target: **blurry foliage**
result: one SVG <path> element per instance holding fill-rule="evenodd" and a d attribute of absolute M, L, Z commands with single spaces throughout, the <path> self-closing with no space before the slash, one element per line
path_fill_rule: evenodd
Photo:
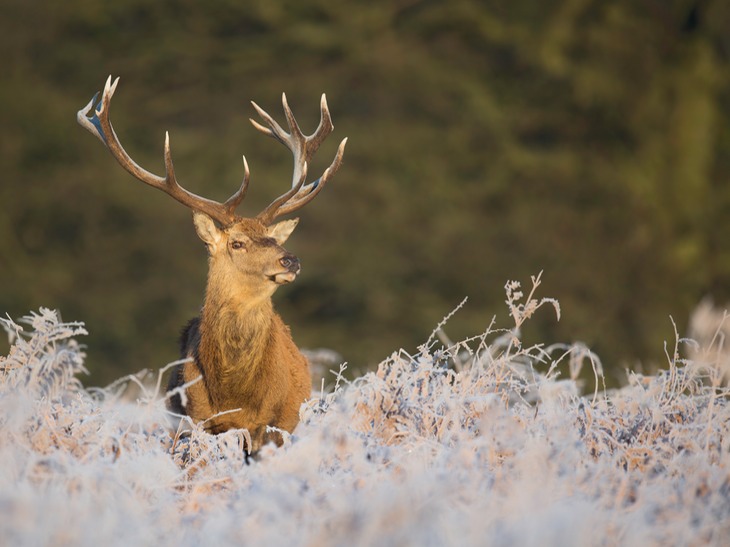
<path fill-rule="evenodd" d="M 42 305 L 61 309 L 66 318 L 86 321 L 92 381 L 102 382 L 142 367 L 157 367 L 175 358 L 177 331 L 202 303 L 206 272 L 205 255 L 185 209 L 125 174 L 98 142 L 76 124 L 75 115 L 111 73 L 123 77 L 111 108 L 117 134 L 138 163 L 161 174 L 164 131 L 169 130 L 178 178 L 192 191 L 222 200 L 235 190 L 242 174 L 241 153 L 251 164 L 252 188 L 240 212 L 254 214 L 288 186 L 290 153 L 250 128 L 251 98 L 281 120 L 279 97 L 284 90 L 305 131 L 317 124 L 319 94 L 326 91 L 336 127 L 332 142 L 325 143 L 313 170 L 321 172 L 331 159 L 339 138 L 350 137 L 344 165 L 329 188 L 301 213 L 302 223 L 287 247 L 303 260 L 303 275 L 276 295 L 277 306 L 302 347 L 334 347 L 357 369 L 370 366 L 398 347 L 413 347 L 467 294 L 471 301 L 449 324 L 451 337 L 480 332 L 501 306 L 503 282 L 543 271 L 565 314 L 557 326 L 548 314 L 526 337 L 585 341 L 616 370 L 627 360 L 659 358 L 662 340 L 671 336 L 669 313 L 683 326 L 693 305 L 708 293 L 721 301 L 730 300 L 730 260 L 725 235 L 730 228 L 730 34 L 730 6 L 723 1 L 547 0 L 540 2 L 429 1 L 365 2 L 238 0 L 148 2 L 140 0 L 47 2 L 6 0 L 0 25 L 3 68 L 0 84 L 0 310 L 16 317 Z"/>

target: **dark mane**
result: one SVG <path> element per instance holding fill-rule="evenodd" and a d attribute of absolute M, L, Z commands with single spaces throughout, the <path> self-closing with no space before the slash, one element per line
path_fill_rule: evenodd
<path fill-rule="evenodd" d="M 200 326 L 200 317 L 195 317 L 188 322 L 181 332 L 179 342 L 180 358 L 185 360 L 191 353 L 196 362 L 198 361 L 198 349 L 200 341 L 199 324 Z M 167 387 L 168 392 L 183 385 L 184 384 L 183 367 L 178 365 L 173 368 Z M 175 394 L 168 400 L 168 407 L 171 412 L 181 415 L 185 415 L 186 411 L 182 404 L 182 400 L 179 394 Z"/>

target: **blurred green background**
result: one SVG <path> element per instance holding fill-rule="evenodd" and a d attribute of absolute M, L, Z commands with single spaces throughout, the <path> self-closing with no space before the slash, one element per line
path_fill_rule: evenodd
<path fill-rule="evenodd" d="M 303 221 L 286 246 L 304 262 L 300 279 L 276 293 L 276 305 L 301 346 L 335 348 L 356 369 L 365 369 L 399 348 L 414 349 L 465 295 L 471 300 L 446 326 L 452 340 L 481 332 L 496 313 L 498 325 L 509 326 L 502 287 L 509 278 L 529 284 L 529 276 L 544 270 L 541 294 L 560 299 L 563 319 L 543 310 L 529 324 L 527 336 L 534 341 L 584 341 L 615 371 L 639 361 L 662 360 L 664 340 L 673 338 L 670 313 L 683 331 L 692 308 L 706 294 L 723 303 L 730 298 L 730 32 L 730 3 L 725 1 L 601 0 L 432 1 L 232 0 L 192 1 L 4 0 L 0 20 L 0 166 L 0 311 L 16 318 L 41 305 L 60 309 L 65 319 L 86 321 L 91 385 L 146 367 L 157 368 L 177 357 L 177 332 L 202 304 L 206 269 L 205 251 L 193 231 L 190 211 L 125 174 L 98 141 L 76 124 L 75 116 L 111 74 L 122 78 L 112 105 L 112 120 L 124 146 L 141 165 L 162 175 L 164 131 L 169 130 L 178 180 L 191 191 L 222 201 L 239 186 L 244 153 L 251 165 L 251 190 L 239 213 L 254 214 L 287 188 L 291 175 L 290 153 L 249 126 L 252 99 L 283 122 L 279 97 L 283 90 L 307 133 L 317 125 L 319 95 L 326 91 L 336 128 L 313 167 L 318 174 L 330 163 L 340 138 L 349 137 L 345 163 L 331 185 L 299 215 Z"/>

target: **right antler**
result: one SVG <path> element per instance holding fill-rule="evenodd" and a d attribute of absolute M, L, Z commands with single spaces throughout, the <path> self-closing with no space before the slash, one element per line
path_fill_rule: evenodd
<path fill-rule="evenodd" d="M 289 134 L 265 111 L 252 101 L 252 104 L 262 119 L 269 125 L 268 129 L 252 119 L 249 119 L 256 129 L 278 140 L 292 152 L 294 159 L 294 168 L 292 180 L 292 188 L 276 199 L 256 217 L 266 224 L 270 224 L 276 217 L 290 213 L 299 209 L 311 201 L 324 187 L 330 178 L 334 175 L 341 165 L 347 138 L 343 139 L 340 144 L 332 164 L 326 169 L 321 177 L 310 184 L 304 185 L 309 163 L 321 144 L 334 128 L 328 108 L 325 94 L 322 95 L 320 104 L 321 116 L 319 125 L 313 134 L 309 136 L 304 135 L 295 119 L 286 99 L 286 95 L 282 93 L 282 103 L 289 129 Z"/>
<path fill-rule="evenodd" d="M 110 102 L 120 78 L 113 81 L 109 75 L 100 101 L 97 105 L 98 92 L 92 99 L 77 115 L 77 121 L 103 143 L 124 169 L 141 181 L 166 193 L 192 210 L 203 212 L 224 226 L 231 224 L 238 219 L 235 210 L 245 197 L 249 182 L 249 169 L 244 155 L 243 159 L 245 172 L 241 186 L 229 199 L 221 203 L 193 194 L 179 185 L 176 179 L 172 162 L 169 143 L 169 134 L 166 133 L 164 153 L 166 175 L 162 177 L 155 175 L 139 166 L 125 151 L 114 131 L 109 118 Z M 89 111 L 94 113 L 89 118 Z"/>

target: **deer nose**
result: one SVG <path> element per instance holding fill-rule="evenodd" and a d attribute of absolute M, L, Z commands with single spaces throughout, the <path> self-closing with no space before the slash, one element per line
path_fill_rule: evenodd
<path fill-rule="evenodd" d="M 291 254 L 285 254 L 279 261 L 282 267 L 286 268 L 289 272 L 299 272 L 300 268 L 300 264 L 299 259 L 295 256 Z"/>

